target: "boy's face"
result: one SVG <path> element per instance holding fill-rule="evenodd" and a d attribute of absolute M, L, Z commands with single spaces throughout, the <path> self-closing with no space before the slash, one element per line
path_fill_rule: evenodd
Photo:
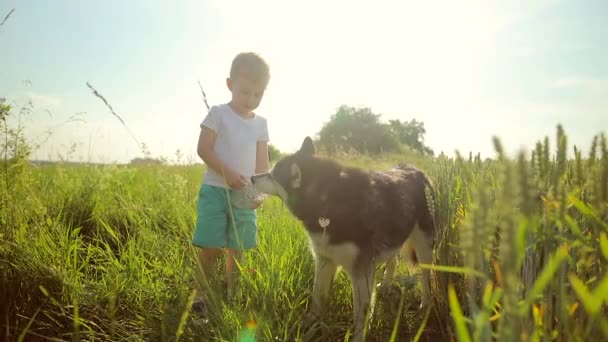
<path fill-rule="evenodd" d="M 236 111 L 240 114 L 247 115 L 249 114 L 258 107 L 263 97 L 266 87 L 266 83 L 262 81 L 254 81 L 243 77 L 233 78 L 227 78 L 227 85 L 232 94 L 232 103 Z"/>

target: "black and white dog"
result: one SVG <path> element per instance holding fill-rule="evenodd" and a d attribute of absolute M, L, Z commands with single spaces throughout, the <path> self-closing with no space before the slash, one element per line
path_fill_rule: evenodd
<path fill-rule="evenodd" d="M 350 275 L 353 291 L 353 341 L 362 341 L 367 310 L 371 308 L 375 268 L 381 263 L 388 263 L 381 286 L 391 285 L 398 254 L 404 247 L 414 262 L 431 264 L 435 230 L 435 225 L 431 207 L 428 200 L 434 198 L 434 190 L 430 180 L 423 172 L 411 166 L 402 166 L 383 172 L 369 172 L 356 168 L 344 166 L 332 160 L 315 156 L 315 149 L 312 140 L 307 136 L 299 151 L 278 161 L 270 173 L 252 177 L 252 182 L 257 190 L 263 193 L 279 196 L 293 214 L 302 221 L 308 234 L 315 261 L 315 274 L 312 303 L 312 315 L 320 315 L 327 299 L 338 265 Z M 430 305 L 430 273 L 428 269 L 422 269 L 422 306 Z"/>

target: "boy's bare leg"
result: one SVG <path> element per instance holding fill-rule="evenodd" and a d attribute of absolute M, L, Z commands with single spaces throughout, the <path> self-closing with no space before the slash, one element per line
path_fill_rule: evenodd
<path fill-rule="evenodd" d="M 199 270 L 202 275 L 203 284 L 196 283 L 195 285 L 201 297 L 208 299 L 206 296 L 207 291 L 211 288 L 209 280 L 211 277 L 211 275 L 216 266 L 218 258 L 223 250 L 219 248 L 201 248 L 198 253 L 198 264 Z"/>
<path fill-rule="evenodd" d="M 229 298 L 232 296 L 235 277 L 238 273 L 238 269 L 237 262 L 241 263 L 241 259 L 242 253 L 240 250 L 229 249 L 226 250 L 226 282 L 227 294 Z"/>

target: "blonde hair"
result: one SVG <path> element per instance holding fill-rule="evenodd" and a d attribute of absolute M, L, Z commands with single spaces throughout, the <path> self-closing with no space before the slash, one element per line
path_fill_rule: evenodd
<path fill-rule="evenodd" d="M 263 81 L 264 83 L 268 83 L 270 76 L 269 67 L 265 60 L 257 54 L 253 52 L 241 52 L 233 59 L 230 71 L 230 78 L 244 77 L 254 81 Z"/>

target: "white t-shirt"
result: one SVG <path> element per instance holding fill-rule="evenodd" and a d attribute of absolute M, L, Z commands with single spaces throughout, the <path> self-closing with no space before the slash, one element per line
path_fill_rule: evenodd
<path fill-rule="evenodd" d="M 244 176 L 248 179 L 255 174 L 257 141 L 268 141 L 269 138 L 266 119 L 256 114 L 254 117 L 247 119 L 241 117 L 227 104 L 212 106 L 200 126 L 204 126 L 214 131 L 217 135 L 214 150 L 216 154 L 225 165 Z M 203 178 L 203 183 L 216 186 L 229 188 L 223 176 L 208 167 Z"/>

